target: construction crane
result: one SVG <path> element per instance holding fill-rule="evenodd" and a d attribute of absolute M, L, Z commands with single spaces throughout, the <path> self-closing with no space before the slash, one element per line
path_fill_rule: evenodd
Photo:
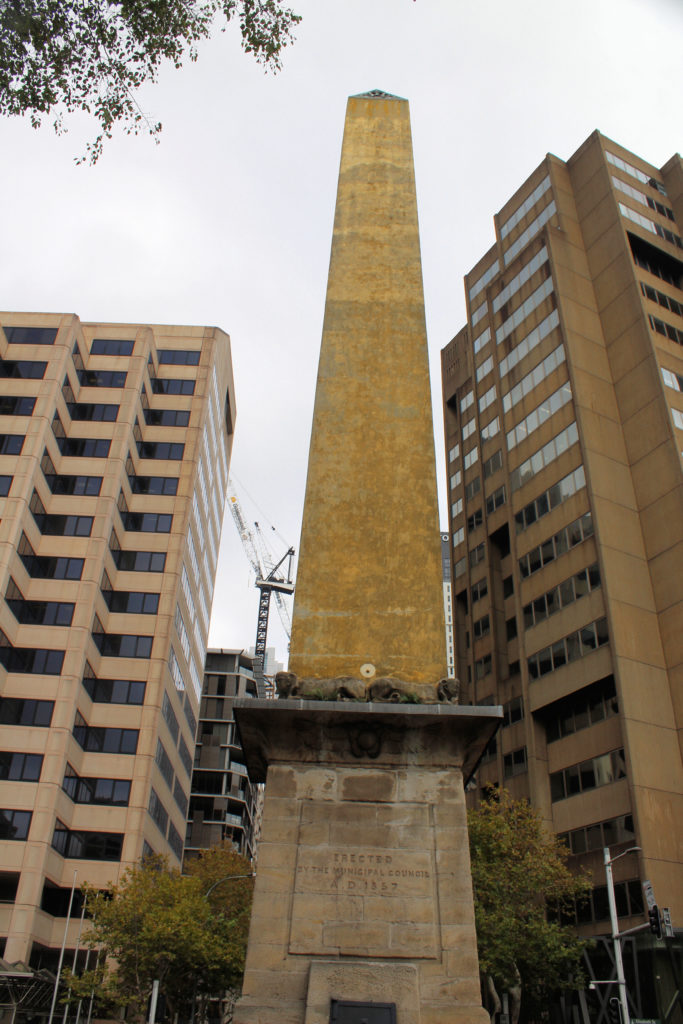
<path fill-rule="evenodd" d="M 255 585 L 260 592 L 255 648 L 254 673 L 259 696 L 266 696 L 266 684 L 263 670 L 265 657 L 271 594 L 275 596 L 277 609 L 288 640 L 291 635 L 291 620 L 283 595 L 293 595 L 294 585 L 291 577 L 294 548 L 290 547 L 276 563 L 269 550 L 258 522 L 254 522 L 252 530 L 247 524 L 232 481 L 229 481 L 229 507 L 247 557 L 255 574 Z M 281 568 L 286 564 L 286 572 Z"/>

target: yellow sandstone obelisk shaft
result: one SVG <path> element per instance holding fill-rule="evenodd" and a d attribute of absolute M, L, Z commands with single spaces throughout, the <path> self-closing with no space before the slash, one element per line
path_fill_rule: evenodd
<path fill-rule="evenodd" d="M 409 682 L 434 682 L 446 675 L 444 616 L 433 432 L 419 236 L 408 101 L 380 93 L 349 98 L 346 115 L 311 441 L 291 644 L 290 670 L 302 677 L 360 676 L 361 665 L 374 665 L 377 676 L 391 675 Z"/>

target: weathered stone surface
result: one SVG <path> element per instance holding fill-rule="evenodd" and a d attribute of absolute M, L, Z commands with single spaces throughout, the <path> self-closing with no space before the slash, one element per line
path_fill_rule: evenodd
<path fill-rule="evenodd" d="M 284 699 L 296 697 L 314 701 L 344 701 L 402 703 L 459 703 L 460 681 L 454 678 L 444 678 L 436 682 L 408 682 L 392 677 L 381 677 L 377 679 L 366 680 L 345 676 L 328 679 L 316 678 L 301 678 L 291 671 L 277 672 L 275 678 L 278 696 Z"/>
<path fill-rule="evenodd" d="M 342 963 L 333 960 L 327 961 L 322 960 L 311 963 L 307 997 L 307 1006 L 304 1024 L 328 1024 L 331 999 L 353 999 L 357 1001 L 393 1002 L 401 1007 L 401 1015 L 399 1019 L 407 1024 L 421 1024 L 418 973 L 414 965 L 387 962 L 361 963 Z"/>

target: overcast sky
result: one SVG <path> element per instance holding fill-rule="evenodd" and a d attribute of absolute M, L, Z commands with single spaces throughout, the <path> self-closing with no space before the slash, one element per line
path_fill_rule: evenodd
<path fill-rule="evenodd" d="M 303 20 L 279 75 L 266 74 L 240 49 L 238 28 L 217 35 L 200 50 L 199 61 L 177 72 L 170 69 L 138 98 L 144 110 L 165 125 L 160 142 L 117 134 L 94 169 L 73 163 L 96 130 L 83 119 L 72 120 L 70 133 L 57 138 L 48 126 L 34 132 L 27 122 L 0 120 L 3 183 L 0 308 L 76 313 L 84 320 L 218 325 L 231 335 L 237 399 L 237 426 L 232 464 L 248 519 L 274 525 L 286 542 L 298 547 L 308 448 L 346 97 L 377 88 L 410 100 L 435 413 L 442 524 L 446 525 L 438 353 L 466 320 L 462 277 L 494 242 L 493 216 L 549 151 L 566 160 L 595 128 L 658 166 L 683 147 L 683 0 L 317 0 L 291 0 Z M 212 646 L 247 648 L 254 643 L 258 595 L 230 515 L 225 518 L 210 638 Z M 269 639 L 285 657 L 286 643 L 274 611 Z M 286 548 L 268 527 L 274 555 Z"/>

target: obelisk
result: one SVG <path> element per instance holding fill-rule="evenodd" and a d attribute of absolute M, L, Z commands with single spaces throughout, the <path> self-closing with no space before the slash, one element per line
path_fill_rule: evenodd
<path fill-rule="evenodd" d="M 327 678 L 359 675 L 362 666 L 373 666 L 377 676 L 391 676 L 408 681 L 435 682 L 447 673 L 433 430 L 418 221 L 408 101 L 375 92 L 349 98 L 346 114 L 311 441 L 290 653 L 290 670 L 300 676 Z"/>
<path fill-rule="evenodd" d="M 290 672 L 277 675 L 280 700 L 235 699 L 234 708 L 250 778 L 266 786 L 243 994 L 235 1012 L 235 1024 L 362 1024 L 487 1024 L 481 1003 L 465 808 L 464 785 L 503 716 L 500 708 L 458 707 L 455 681 L 447 679 L 433 436 L 417 214 L 408 103 L 373 91 L 348 100 L 313 424 L 293 626 Z"/>

